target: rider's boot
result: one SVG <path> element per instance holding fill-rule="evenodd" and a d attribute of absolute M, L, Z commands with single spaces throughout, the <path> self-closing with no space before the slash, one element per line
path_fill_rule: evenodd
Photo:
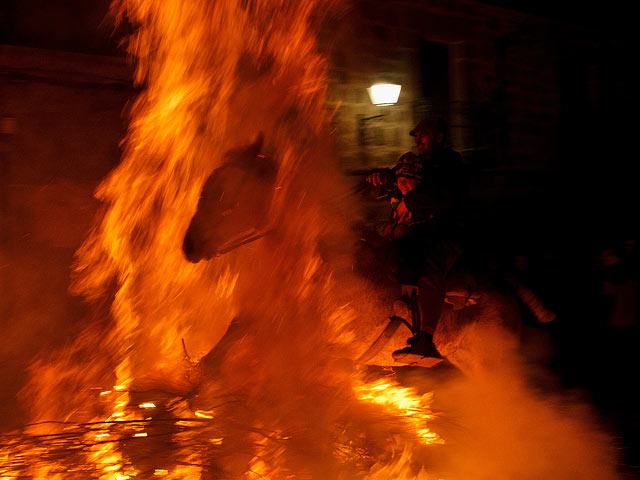
<path fill-rule="evenodd" d="M 426 367 L 430 367 L 444 361 L 433 342 L 432 336 L 428 333 L 423 331 L 408 339 L 409 346 L 399 350 L 395 351 L 392 355 L 395 361 L 402 364 Z"/>

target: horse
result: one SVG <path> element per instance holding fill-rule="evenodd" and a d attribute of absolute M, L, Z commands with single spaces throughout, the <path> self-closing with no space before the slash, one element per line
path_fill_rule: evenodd
<path fill-rule="evenodd" d="M 457 270 L 447 276 L 445 301 L 440 318 L 433 336 L 433 341 L 442 358 L 427 358 L 414 362 L 414 366 L 430 368 L 443 362 L 448 362 L 464 372 L 471 373 L 490 368 L 510 357 L 519 348 L 522 329 L 519 305 L 526 304 L 541 322 L 553 320 L 553 313 L 546 310 L 537 297 L 521 285 L 481 281 L 468 271 Z M 222 165 L 214 170 L 204 185 L 196 212 L 190 222 L 183 241 L 183 252 L 187 260 L 194 263 L 206 261 L 269 234 L 267 215 L 278 171 L 278 163 L 271 157 L 260 153 L 264 139 L 260 137 L 248 147 L 239 147 L 228 152 Z M 348 351 L 352 361 L 362 364 L 386 367 L 397 367 L 407 365 L 397 361 L 392 354 L 407 345 L 407 339 L 419 330 L 420 316 L 418 297 L 420 293 L 415 285 L 403 285 L 400 300 L 395 303 L 394 313 L 386 317 L 364 316 L 352 324 L 355 335 Z M 229 324 L 226 335 L 201 360 L 203 364 L 213 365 L 246 331 L 246 326 L 236 321 Z"/>

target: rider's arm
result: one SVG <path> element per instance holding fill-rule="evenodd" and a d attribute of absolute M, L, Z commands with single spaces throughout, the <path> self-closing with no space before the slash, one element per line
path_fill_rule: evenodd
<path fill-rule="evenodd" d="M 371 184 L 375 187 L 382 186 L 389 187 L 393 185 L 395 180 L 395 173 L 394 169 L 384 168 L 380 169 L 375 169 L 366 177 L 366 181 Z"/>

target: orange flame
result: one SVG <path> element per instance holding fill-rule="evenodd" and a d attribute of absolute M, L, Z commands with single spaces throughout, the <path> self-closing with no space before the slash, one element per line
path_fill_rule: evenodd
<path fill-rule="evenodd" d="M 369 384 L 362 383 L 355 386 L 356 395 L 362 400 L 383 406 L 388 413 L 403 418 L 414 427 L 417 437 L 426 444 L 443 444 L 444 442 L 436 433 L 427 428 L 427 422 L 435 417 L 429 409 L 433 395 L 431 392 L 420 396 L 413 388 L 402 387 L 386 380 L 381 379 Z"/>
<path fill-rule="evenodd" d="M 238 0 L 184 2 L 179 0 L 118 0 L 111 6 L 115 17 L 126 17 L 137 29 L 129 41 L 129 52 L 137 59 L 136 81 L 145 88 L 130 109 L 131 121 L 121 164 L 104 180 L 95 193 L 105 206 L 77 255 L 72 290 L 95 305 L 95 315 L 69 347 L 33 363 L 31 382 L 22 395 L 35 423 L 22 438 L 37 442 L 42 434 L 57 435 L 68 427 L 73 431 L 57 449 L 81 448 L 83 459 L 46 458 L 34 471 L 34 477 L 67 478 L 68 462 L 78 471 L 109 480 L 145 475 L 166 478 L 199 478 L 212 469 L 221 469 L 231 476 L 282 478 L 313 472 L 336 476 L 344 468 L 365 473 L 374 463 L 357 431 L 333 427 L 350 423 L 344 414 L 373 399 L 364 394 L 366 387 L 335 356 L 348 356 L 357 317 L 336 277 L 349 262 L 328 260 L 322 251 L 350 242 L 343 206 L 332 199 L 345 197 L 331 146 L 328 115 L 325 111 L 325 59 L 317 52 L 315 30 L 332 6 L 332 1 Z M 194 265 L 186 261 L 181 243 L 207 176 L 222 164 L 225 152 L 250 143 L 259 132 L 264 135 L 264 152 L 278 162 L 278 173 L 267 211 L 274 234 L 221 257 Z M 218 342 L 234 317 L 241 334 L 219 357 L 198 362 Z M 373 415 L 414 416 L 427 410 L 397 408 Z M 157 453 L 152 460 L 139 451 L 121 446 L 142 442 Z M 159 440 L 171 438 L 172 451 Z M 415 438 L 426 439 L 424 425 Z M 360 397 L 354 396 L 353 381 L 357 382 Z M 177 401 L 170 396 L 183 395 L 188 401 Z M 35 450 L 26 448 L 21 454 L 33 455 Z M 162 424 L 162 414 L 172 420 Z"/>

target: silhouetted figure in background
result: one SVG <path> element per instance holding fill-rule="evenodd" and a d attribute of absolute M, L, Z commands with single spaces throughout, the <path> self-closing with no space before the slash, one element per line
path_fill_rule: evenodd
<path fill-rule="evenodd" d="M 637 387 L 637 369 L 640 364 L 640 335 L 638 301 L 639 288 L 637 246 L 635 240 L 623 240 L 621 238 L 607 241 L 599 246 L 595 259 L 596 273 L 600 289 L 601 317 L 597 319 L 598 328 L 589 354 L 594 355 L 593 369 L 589 372 L 593 379 L 591 384 L 595 403 L 606 412 L 616 429 L 625 439 L 623 453 L 626 464 L 637 467 L 640 456 L 640 433 L 638 429 L 638 405 L 640 401 L 640 394 Z"/>

